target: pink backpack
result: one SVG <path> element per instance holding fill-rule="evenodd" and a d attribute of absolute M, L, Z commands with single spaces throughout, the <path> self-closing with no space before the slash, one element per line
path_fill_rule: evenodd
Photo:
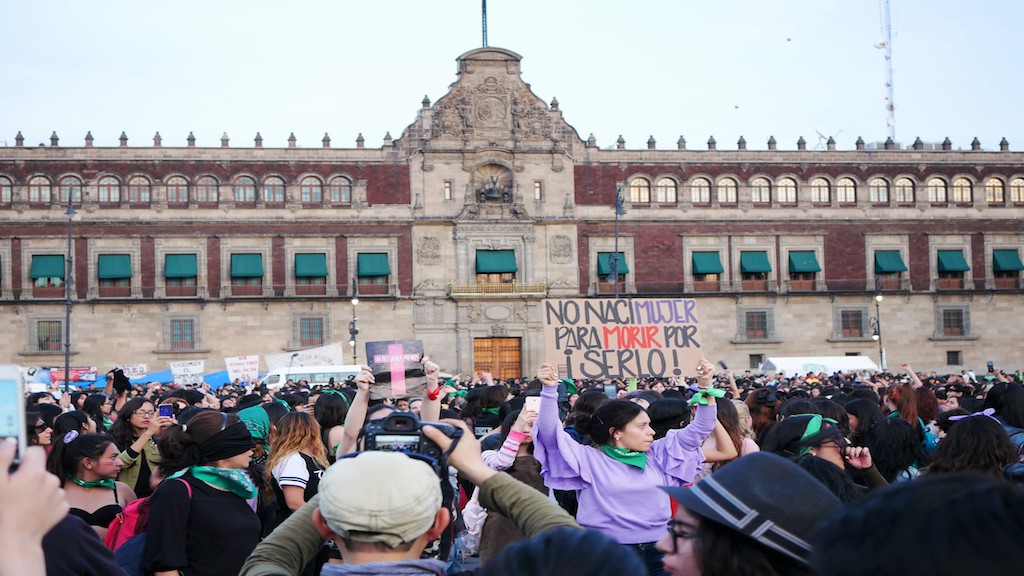
<path fill-rule="evenodd" d="M 151 503 L 149 497 L 144 497 L 136 500 L 127 505 L 115 518 L 108 527 L 104 542 L 106 546 L 112 550 L 116 550 L 133 537 L 146 531 Z M 186 486 L 190 500 L 192 496 L 192 489 L 190 484 L 181 478 L 176 478 Z"/>

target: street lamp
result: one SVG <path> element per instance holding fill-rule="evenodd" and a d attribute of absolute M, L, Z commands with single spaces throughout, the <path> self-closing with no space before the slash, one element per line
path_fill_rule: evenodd
<path fill-rule="evenodd" d="M 618 299 L 619 295 L 619 220 L 620 216 L 625 214 L 623 194 L 621 186 L 616 189 L 615 206 L 615 220 L 614 243 L 614 250 L 609 259 L 609 266 L 608 281 L 614 283 L 614 298 Z"/>
<path fill-rule="evenodd" d="M 64 327 L 65 331 L 64 351 L 65 355 L 64 392 L 69 392 L 71 335 L 70 327 L 72 304 L 73 268 L 72 227 L 72 222 L 76 214 L 73 204 L 74 187 L 68 187 L 68 202 L 65 214 L 67 218 L 67 246 L 65 280 L 65 306 L 66 310 Z"/>
<path fill-rule="evenodd" d="M 352 306 L 352 318 L 349 325 L 349 333 L 350 335 L 349 344 L 352 348 L 352 361 L 353 365 L 357 364 L 357 352 L 356 345 L 359 332 L 357 323 L 358 319 L 356 315 L 356 307 L 359 303 L 357 279 L 353 277 L 352 282 L 351 302 Z"/>
<path fill-rule="evenodd" d="M 871 339 L 878 342 L 879 352 L 880 370 L 886 370 L 886 361 L 881 332 L 880 308 L 880 304 L 884 297 L 881 293 L 877 292 L 874 297 L 876 310 L 876 316 L 869 318 L 872 331 Z"/>

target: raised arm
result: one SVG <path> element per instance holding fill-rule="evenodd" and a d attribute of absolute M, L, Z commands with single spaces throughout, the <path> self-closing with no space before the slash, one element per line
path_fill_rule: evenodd
<path fill-rule="evenodd" d="M 357 449 L 358 438 L 364 424 L 369 400 L 369 385 L 375 381 L 374 377 L 368 366 L 363 366 L 361 372 L 354 379 L 357 386 L 357 392 L 349 407 L 344 426 L 345 432 L 341 442 L 336 452 L 336 459 Z"/>
<path fill-rule="evenodd" d="M 420 417 L 422 421 L 436 421 L 440 419 L 441 404 L 439 378 L 440 369 L 438 365 L 430 360 L 429 357 L 424 357 L 422 361 L 424 371 L 426 379 L 426 385 L 427 395 L 423 400 L 420 410 Z"/>
<path fill-rule="evenodd" d="M 579 444 L 563 429 L 559 418 L 557 402 L 558 394 L 557 388 L 558 382 L 556 369 L 551 364 L 543 363 L 538 370 L 537 377 L 543 384 L 539 414 L 533 428 L 534 455 L 542 465 L 542 474 L 548 487 L 559 489 L 580 489 L 589 484 L 589 471 L 586 461 L 588 448 Z"/>
<path fill-rule="evenodd" d="M 513 425 L 506 439 L 500 449 L 484 451 L 481 456 L 485 463 L 494 470 L 504 470 L 512 466 L 517 456 L 520 445 L 529 435 L 538 415 L 536 411 L 524 409 L 520 413 Z"/>

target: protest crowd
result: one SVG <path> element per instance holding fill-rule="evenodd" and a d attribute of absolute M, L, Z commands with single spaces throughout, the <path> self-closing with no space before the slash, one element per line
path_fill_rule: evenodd
<path fill-rule="evenodd" d="M 276 390 L 240 380 L 224 386 L 133 385 L 115 370 L 105 390 L 51 388 L 25 399 L 29 448 L 14 471 L 0 475 L 0 576 L 154 574 L 160 576 L 442 574 L 519 575 L 861 575 L 1022 574 L 1024 563 L 1024 396 L 1020 372 L 919 373 L 906 363 L 893 372 L 777 375 L 732 372 L 703 358 L 692 370 L 696 378 L 568 380 L 552 364 L 541 364 L 533 375 L 498 382 L 487 373 L 443 378 L 437 365 L 424 357 L 419 370 L 426 382 L 423 397 L 390 397 L 369 368 L 346 381 L 314 386 L 290 380 Z M 0 449 L 2 469 L 11 469 L 15 443 L 5 441 Z"/>

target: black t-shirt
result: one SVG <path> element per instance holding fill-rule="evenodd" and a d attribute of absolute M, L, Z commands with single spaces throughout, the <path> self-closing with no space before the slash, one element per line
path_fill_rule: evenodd
<path fill-rule="evenodd" d="M 123 572 L 117 565 L 112 551 L 98 538 L 97 533 L 82 520 L 74 516 L 68 515 L 55 526 L 43 537 L 42 544 L 46 567 L 46 576 L 80 576 L 85 575 L 108 576 L 123 576 Z"/>
<path fill-rule="evenodd" d="M 190 576 L 216 576 L 239 573 L 243 564 L 258 542 L 261 528 L 259 519 L 246 500 L 232 493 L 216 489 L 186 473 L 182 478 L 193 487 L 190 499 L 186 485 L 176 479 L 165 480 L 152 495 L 144 562 L 148 571 L 181 570 Z"/>

